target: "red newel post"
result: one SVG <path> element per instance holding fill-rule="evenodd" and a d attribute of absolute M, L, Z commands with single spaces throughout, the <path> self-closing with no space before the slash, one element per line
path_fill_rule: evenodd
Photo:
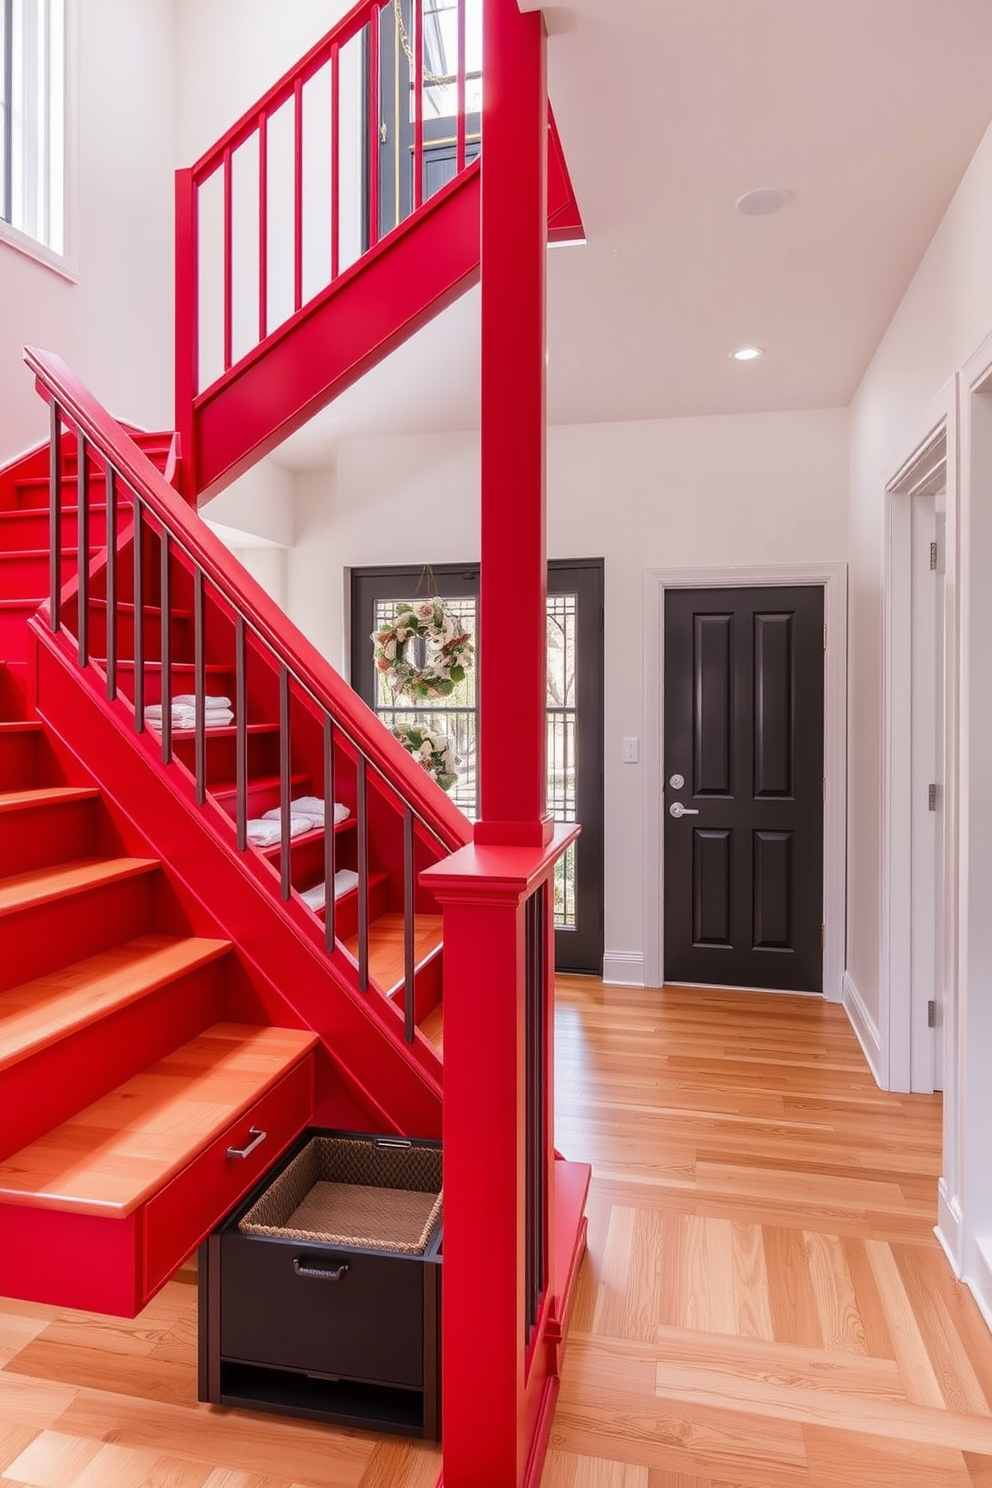
<path fill-rule="evenodd" d="M 547 185 L 546 35 L 540 13 L 521 14 L 515 0 L 485 0 L 481 260 L 482 336 L 481 397 L 481 584 L 479 621 L 481 821 L 476 825 L 476 842 L 545 845 L 552 828 L 546 820 L 546 657 L 545 424 Z"/>

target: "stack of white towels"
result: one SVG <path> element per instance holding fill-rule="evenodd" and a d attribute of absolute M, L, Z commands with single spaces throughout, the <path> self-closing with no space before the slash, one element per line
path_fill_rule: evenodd
<path fill-rule="evenodd" d="M 322 798 L 311 796 L 302 796 L 290 801 L 289 837 L 295 837 L 325 825 L 325 804 Z M 249 820 L 247 824 L 247 835 L 250 842 L 259 847 L 273 846 L 281 841 L 282 831 L 280 806 L 264 813 L 261 818 Z M 350 816 L 349 808 L 339 803 L 334 803 L 333 813 L 335 826 Z"/>
<path fill-rule="evenodd" d="M 229 726 L 234 718 L 230 698 L 225 696 L 206 696 L 203 700 L 203 712 L 204 728 L 209 729 Z M 172 698 L 171 705 L 171 723 L 174 730 L 191 730 L 196 727 L 197 711 L 196 694 L 180 694 Z M 153 704 L 145 707 L 145 720 L 150 727 L 158 731 L 162 728 L 163 709 L 161 704 Z"/>

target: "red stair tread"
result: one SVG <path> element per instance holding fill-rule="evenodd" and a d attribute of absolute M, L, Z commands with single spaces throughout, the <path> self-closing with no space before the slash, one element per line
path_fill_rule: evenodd
<path fill-rule="evenodd" d="M 152 871 L 160 867 L 159 860 L 123 857 L 114 859 L 98 858 L 84 858 L 11 876 L 0 880 L 0 915 L 39 905 L 70 894 L 85 892 L 89 889 Z"/>
<path fill-rule="evenodd" d="M 174 979 L 223 955 L 230 947 L 229 941 L 192 937 L 183 938 L 161 935 L 146 935 L 47 974 L 0 994 L 0 1071 L 53 1044 L 72 1033 L 145 996 Z"/>
<path fill-rule="evenodd" d="M 402 983 L 404 976 L 404 918 L 401 912 L 389 912 L 376 919 L 369 927 L 369 968 L 371 976 L 383 991 L 392 991 Z M 442 915 L 418 915 L 415 920 L 415 963 L 418 967 L 440 948 L 442 941 Z M 356 934 L 343 943 L 354 958 L 358 960 L 358 938 Z"/>
<path fill-rule="evenodd" d="M 28 732 L 40 733 L 43 725 L 37 720 L 19 720 L 17 721 L 0 721 L 0 736 Z"/>
<path fill-rule="evenodd" d="M 311 1031 L 218 1023 L 0 1164 L 0 1202 L 122 1219 L 141 1206 L 233 1123 L 315 1046 L 318 1037 Z"/>
<path fill-rule="evenodd" d="M 20 811 L 52 805 L 98 798 L 100 794 L 99 789 L 94 787 L 38 787 L 0 793 L 0 813 Z"/>

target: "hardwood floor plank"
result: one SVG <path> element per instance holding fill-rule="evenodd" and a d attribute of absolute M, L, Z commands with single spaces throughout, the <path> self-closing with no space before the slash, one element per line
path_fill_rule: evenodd
<path fill-rule="evenodd" d="M 769 1285 L 769 1303 L 776 1341 L 816 1348 L 823 1347 L 823 1335 L 817 1301 L 810 1273 L 808 1247 L 804 1232 L 770 1225 L 763 1227 L 763 1242 Z"/>
<path fill-rule="evenodd" d="M 810 1488 L 916 1488 L 972 1488 L 963 1454 L 950 1448 L 921 1443 L 852 1435 L 844 1431 L 812 1426 L 805 1429 L 808 1458 Z"/>
<path fill-rule="evenodd" d="M 908 1399 L 915 1404 L 938 1408 L 945 1407 L 947 1402 L 936 1376 L 889 1244 L 876 1240 L 865 1241 L 865 1249 L 878 1287 Z"/>

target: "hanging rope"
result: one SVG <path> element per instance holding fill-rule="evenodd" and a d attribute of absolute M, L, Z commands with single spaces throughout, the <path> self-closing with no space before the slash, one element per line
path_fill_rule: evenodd
<path fill-rule="evenodd" d="M 411 69 L 411 73 L 415 72 L 416 62 L 405 23 L 402 7 L 402 0 L 393 0 L 393 5 L 397 37 Z M 445 85 L 457 82 L 457 75 L 440 75 L 432 72 L 424 65 L 423 70 L 423 82 L 429 85 Z"/>

